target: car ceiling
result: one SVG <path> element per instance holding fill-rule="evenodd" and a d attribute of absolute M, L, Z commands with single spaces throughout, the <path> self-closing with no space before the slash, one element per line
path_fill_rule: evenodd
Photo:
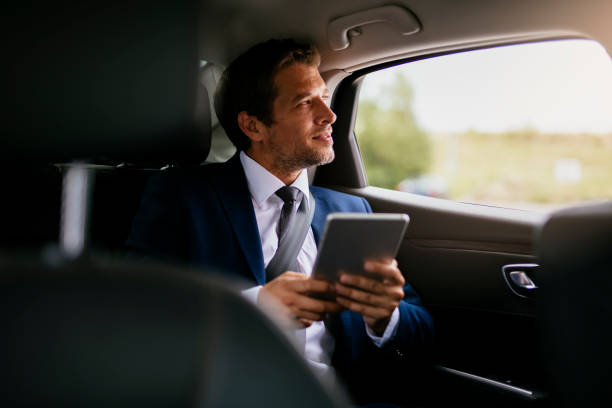
<path fill-rule="evenodd" d="M 392 59 L 457 49 L 542 39 L 570 37 L 583 37 L 596 39 L 610 51 L 612 47 L 612 3 L 608 0 L 532 0 L 528 1 L 488 0 L 401 0 L 392 2 L 380 0 L 203 0 L 200 47 L 202 59 L 225 65 L 249 46 L 269 38 L 290 37 L 313 41 L 322 53 L 321 72 L 340 70 L 352 71 Z M 410 9 L 422 25 L 421 31 L 415 34 L 403 36 L 392 25 L 381 23 L 362 26 L 362 35 L 354 39 L 347 49 L 333 52 L 328 43 L 327 28 L 330 21 L 349 14 L 391 4 Z"/>

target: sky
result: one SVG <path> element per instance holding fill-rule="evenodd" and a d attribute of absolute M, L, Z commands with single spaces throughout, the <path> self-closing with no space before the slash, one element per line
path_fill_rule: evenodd
<path fill-rule="evenodd" d="M 390 82 L 398 69 L 408 79 L 414 90 L 414 111 L 418 125 L 431 132 L 463 132 L 469 130 L 485 132 L 498 132 L 521 129 L 528 127 L 544 132 L 579 133 L 612 133 L 612 60 L 600 44 L 589 40 L 562 40 L 494 48 L 455 54 L 410 63 L 369 74 L 362 88 L 362 97 L 385 100 L 379 95 L 383 85 Z"/>

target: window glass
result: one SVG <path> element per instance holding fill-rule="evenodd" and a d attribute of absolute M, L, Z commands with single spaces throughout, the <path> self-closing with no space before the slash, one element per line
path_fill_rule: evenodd
<path fill-rule="evenodd" d="M 409 63 L 368 74 L 362 84 L 355 131 L 370 185 L 465 202 L 546 211 L 580 202 L 612 198 L 612 60 L 597 42 L 586 40 L 565 40 L 500 47 L 454 54 Z"/>

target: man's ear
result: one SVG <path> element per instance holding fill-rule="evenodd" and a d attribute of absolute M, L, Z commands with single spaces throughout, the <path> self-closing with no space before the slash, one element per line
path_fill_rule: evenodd
<path fill-rule="evenodd" d="M 263 123 L 258 120 L 256 116 L 250 115 L 245 111 L 241 111 L 238 115 L 238 124 L 243 133 L 249 137 L 252 142 L 257 142 L 262 141 L 264 136 L 262 132 L 263 128 Z"/>

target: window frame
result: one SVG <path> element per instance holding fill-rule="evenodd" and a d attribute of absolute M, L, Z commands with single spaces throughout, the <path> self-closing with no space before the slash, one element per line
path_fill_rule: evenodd
<path fill-rule="evenodd" d="M 365 168 L 355 133 L 355 127 L 359 102 L 359 97 L 363 80 L 368 74 L 385 69 L 418 61 L 460 53 L 518 45 L 549 42 L 563 40 L 589 40 L 596 41 L 607 51 L 604 45 L 596 39 L 585 36 L 576 35 L 572 36 L 558 36 L 535 38 L 524 40 L 503 41 L 492 44 L 451 48 L 441 51 L 427 52 L 420 54 L 384 62 L 356 70 L 340 81 L 333 94 L 331 108 L 337 115 L 338 119 L 334 125 L 334 149 L 336 153 L 336 158 L 332 163 L 316 168 L 313 179 L 313 184 L 322 186 L 355 188 L 376 187 L 369 185 Z M 465 203 L 474 205 L 491 206 L 486 204 L 474 203 Z M 458 201 L 444 199 L 447 201 L 458 202 Z"/>

